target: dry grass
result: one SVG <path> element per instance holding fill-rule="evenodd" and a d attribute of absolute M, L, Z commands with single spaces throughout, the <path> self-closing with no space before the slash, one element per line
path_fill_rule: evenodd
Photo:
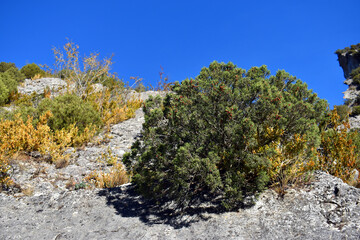
<path fill-rule="evenodd" d="M 116 163 L 111 168 L 109 173 L 106 173 L 102 171 L 95 171 L 88 175 L 84 180 L 94 185 L 95 187 L 100 188 L 110 188 L 119 186 L 124 184 L 130 182 L 130 177 L 126 171 L 122 163 Z"/>

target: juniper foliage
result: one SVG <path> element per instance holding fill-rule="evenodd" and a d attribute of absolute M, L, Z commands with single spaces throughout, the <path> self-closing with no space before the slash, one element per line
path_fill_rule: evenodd
<path fill-rule="evenodd" d="M 233 64 L 213 62 L 208 68 L 204 67 L 195 79 L 187 79 L 171 86 L 171 91 L 163 100 L 159 97 L 151 98 L 144 104 L 145 119 L 142 142 L 138 141 L 132 146 L 132 152 L 125 155 L 123 160 L 129 170 L 133 172 L 133 180 L 139 192 L 148 198 L 174 200 L 179 207 L 187 207 L 203 197 L 222 199 L 222 205 L 229 209 L 241 205 L 246 197 L 256 195 L 265 188 L 269 180 L 268 171 L 271 164 L 268 157 L 272 149 L 258 153 L 257 149 L 276 140 L 283 144 L 297 134 L 306 136 L 307 144 L 315 147 L 319 145 L 320 139 L 318 124 L 324 116 L 324 111 L 327 107 L 326 101 L 320 99 L 312 91 L 307 89 L 307 85 L 284 71 L 279 71 L 272 77 L 266 66 L 254 67 L 247 71 L 237 67 Z M 269 137 L 265 131 L 271 128 L 283 133 Z"/>

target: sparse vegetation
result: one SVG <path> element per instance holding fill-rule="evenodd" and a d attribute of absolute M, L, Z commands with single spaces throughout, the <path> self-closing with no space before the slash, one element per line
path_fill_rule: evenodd
<path fill-rule="evenodd" d="M 360 55 L 360 43 L 357 44 L 349 46 L 351 47 L 346 47 L 343 49 L 339 49 L 335 51 L 335 54 L 340 55 L 344 53 L 346 53 Z"/>
<path fill-rule="evenodd" d="M 56 168 L 63 168 L 69 164 L 68 155 L 64 155 L 64 151 L 71 146 L 80 146 L 89 141 L 102 127 L 123 121 L 134 116 L 135 110 L 141 106 L 142 100 L 126 95 L 125 84 L 117 78 L 115 74 L 110 73 L 111 58 L 100 61 L 97 53 L 83 59 L 79 58 L 78 46 L 68 42 L 64 48 L 65 53 L 54 49 L 57 61 L 55 65 L 59 67 L 52 71 L 46 72 L 35 64 L 27 64 L 19 71 L 13 63 L 0 62 L 0 105 L 9 104 L 13 105 L 13 110 L 9 111 L 0 109 L 0 154 L 1 158 L 0 167 L 0 186 L 7 186 L 11 181 L 9 173 L 11 167 L 8 160 L 22 152 L 39 151 L 42 155 L 49 154 L 48 161 L 55 164 Z M 17 93 L 17 85 L 26 78 L 34 79 L 49 75 L 62 76 L 68 83 L 68 91 L 58 97 L 52 98 L 49 90 L 45 90 L 43 94 L 21 95 Z M 117 184 L 115 173 L 119 173 L 122 169 L 118 166 L 111 171 L 113 176 L 107 175 L 100 175 L 105 181 L 105 186 Z M 95 87 L 94 83 L 104 83 Z M 70 88 L 70 84 L 76 87 Z M 113 162 L 114 166 L 118 163 Z"/>

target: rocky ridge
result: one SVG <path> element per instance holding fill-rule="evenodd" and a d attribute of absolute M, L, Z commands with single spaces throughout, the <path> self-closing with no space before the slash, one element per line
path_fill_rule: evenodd
<path fill-rule="evenodd" d="M 12 163 L 13 167 L 13 177 L 23 190 L 19 192 L 0 192 L 0 239 L 360 239 L 360 190 L 345 184 L 339 179 L 322 172 L 317 172 L 314 177 L 314 181 L 300 189 L 291 189 L 282 197 L 272 190 L 265 191 L 259 198 L 256 204 L 233 212 L 222 212 L 210 203 L 205 203 L 180 213 L 170 207 L 163 208 L 142 198 L 135 193 L 132 184 L 127 184 L 111 189 L 86 189 L 74 190 L 66 187 L 69 181 L 80 182 L 90 171 L 107 168 L 98 160 L 101 154 L 109 149 L 119 158 L 130 149 L 131 144 L 140 136 L 144 115 L 140 108 L 136 113 L 136 117 L 112 126 L 106 138 L 103 132 L 99 138 L 82 149 L 68 149 L 72 155 L 69 166 L 59 169 L 41 160 L 42 156 L 35 152 L 25 156 L 23 160 Z M 158 92 L 146 92 L 139 95 L 144 100 L 150 95 L 154 95 Z"/>

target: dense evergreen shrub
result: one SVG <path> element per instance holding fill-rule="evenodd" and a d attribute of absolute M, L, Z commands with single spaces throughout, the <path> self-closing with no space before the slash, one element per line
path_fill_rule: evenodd
<path fill-rule="evenodd" d="M 231 63 L 226 64 L 214 62 L 207 68 L 203 68 L 197 78 L 173 84 L 170 92 L 163 100 L 159 97 L 149 99 L 144 105 L 145 121 L 143 128 L 143 143 L 138 141 L 132 147 L 132 152 L 125 155 L 123 160 L 129 171 L 133 172 L 133 181 L 144 196 L 154 199 L 166 198 L 174 201 L 180 206 L 185 207 L 204 196 L 220 196 L 223 200 L 223 205 L 228 208 L 234 207 L 241 203 L 246 196 L 257 194 L 266 187 L 269 180 L 270 158 L 276 150 L 272 146 L 287 146 L 287 142 L 298 136 L 304 138 L 305 143 L 286 151 L 301 152 L 304 156 L 311 154 L 310 148 L 316 148 L 320 142 L 318 124 L 323 118 L 327 103 L 311 91 L 307 89 L 307 85 L 284 71 L 278 71 L 276 75 L 270 77 L 266 66 L 250 68 L 247 72 Z"/>
<path fill-rule="evenodd" d="M 14 68 L 9 68 L 9 69 L 2 73 L 0 73 L 0 100 L 0 105 L 9 102 L 9 97 L 13 94 L 17 92 L 18 81 L 22 78 L 22 74 L 20 74 L 18 70 Z"/>
<path fill-rule="evenodd" d="M 48 123 L 51 129 L 55 130 L 59 130 L 63 128 L 68 128 L 72 124 L 76 124 L 80 132 L 84 131 L 85 127 L 91 125 L 100 127 L 102 124 L 99 112 L 95 110 L 91 104 L 83 101 L 80 97 L 72 94 L 64 94 L 66 95 L 59 96 L 54 99 L 45 99 L 41 101 L 38 107 L 39 113 L 41 114 L 49 110 L 52 112 L 52 116 L 49 119 Z"/>
<path fill-rule="evenodd" d="M 31 79 L 32 78 L 36 75 L 45 75 L 45 71 L 42 70 L 37 64 L 33 63 L 29 64 L 28 64 L 22 67 L 20 71 L 24 74 L 27 79 Z"/>
<path fill-rule="evenodd" d="M 5 73 L 9 74 L 11 78 L 18 82 L 21 82 L 26 78 L 24 74 L 23 74 L 16 68 L 12 68 L 14 67 L 10 68 L 5 72 Z"/>
<path fill-rule="evenodd" d="M 3 105 L 8 99 L 9 95 L 9 91 L 6 86 L 1 79 L 1 75 L 0 78 L 0 105 Z"/>

